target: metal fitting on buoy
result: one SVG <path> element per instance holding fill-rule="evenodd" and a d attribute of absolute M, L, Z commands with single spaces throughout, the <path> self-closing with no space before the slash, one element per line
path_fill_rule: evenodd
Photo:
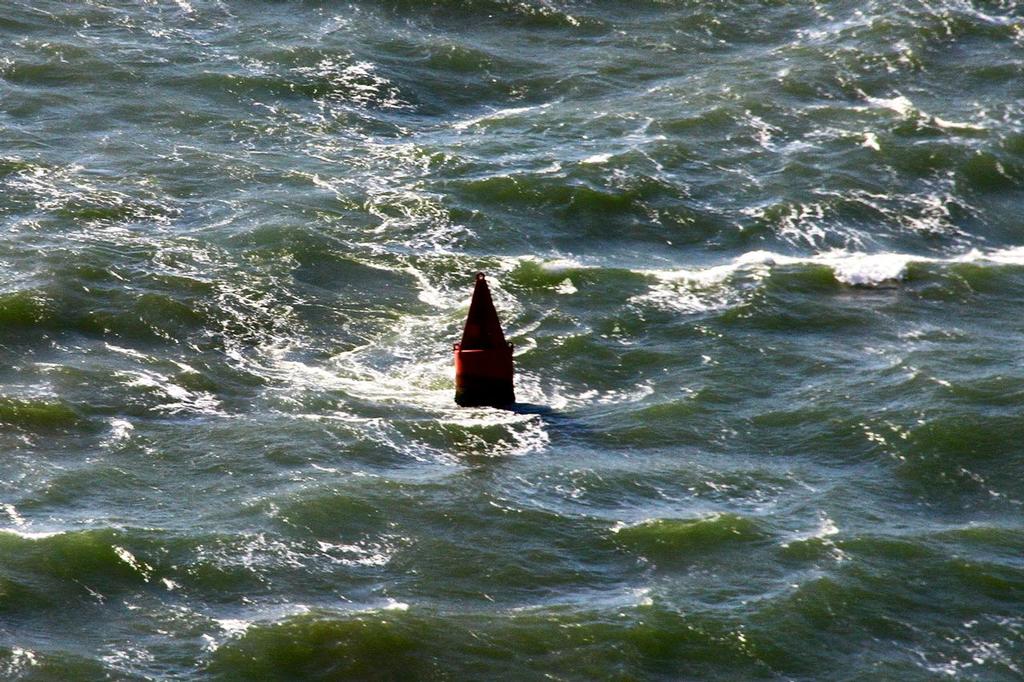
<path fill-rule="evenodd" d="M 476 274 L 474 290 L 461 341 L 453 345 L 456 383 L 455 402 L 461 406 L 483 406 L 504 407 L 514 403 L 512 344 L 506 341 L 490 293 L 484 273 L 480 272 Z"/>

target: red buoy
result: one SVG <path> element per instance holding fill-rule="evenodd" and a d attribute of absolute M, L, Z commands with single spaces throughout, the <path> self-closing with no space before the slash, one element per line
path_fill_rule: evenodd
<path fill-rule="evenodd" d="M 506 341 L 494 307 L 484 273 L 476 274 L 475 286 L 461 342 L 454 344 L 454 359 L 456 378 L 455 402 L 461 406 L 483 406 L 504 407 L 514 403 L 512 344 Z"/>

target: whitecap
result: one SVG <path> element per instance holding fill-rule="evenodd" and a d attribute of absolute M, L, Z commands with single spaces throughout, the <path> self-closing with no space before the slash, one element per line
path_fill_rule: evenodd
<path fill-rule="evenodd" d="M 0 511 L 4 512 L 15 526 L 22 527 L 26 525 L 26 521 L 18 512 L 14 505 L 9 503 L 2 503 L 0 506 Z"/>
<path fill-rule="evenodd" d="M 884 253 L 880 254 L 841 254 L 833 258 L 825 256 L 818 261 L 830 266 L 837 280 L 845 284 L 853 286 L 873 286 L 889 281 L 897 281 L 905 278 L 910 257 L 900 254 Z"/>
<path fill-rule="evenodd" d="M 462 131 L 482 123 L 501 120 L 536 110 L 541 110 L 551 106 L 551 102 L 538 105 L 521 107 L 512 107 L 494 110 L 481 115 L 456 122 L 451 126 L 456 130 Z"/>
<path fill-rule="evenodd" d="M 578 292 L 578 290 L 570 278 L 567 277 L 554 287 L 554 290 L 558 293 L 564 295 L 570 295 Z"/>
<path fill-rule="evenodd" d="M 130 438 L 132 431 L 134 431 L 134 426 L 130 421 L 120 418 L 113 418 L 109 421 L 110 433 L 103 441 L 103 445 L 107 447 L 117 444 Z"/>
<path fill-rule="evenodd" d="M 893 111 L 904 117 L 910 117 L 916 110 L 914 104 L 906 97 L 901 94 L 895 97 L 889 98 L 882 98 L 868 97 L 867 101 L 873 105 Z"/>
<path fill-rule="evenodd" d="M 190 412 L 202 414 L 222 414 L 220 407 L 220 401 L 211 393 L 203 391 L 192 392 L 173 382 L 168 376 L 156 372 L 142 370 L 142 371 L 118 371 L 114 375 L 127 379 L 125 386 L 151 389 L 155 393 L 162 396 L 165 400 L 153 408 L 155 411 L 176 414 L 184 412 Z"/>
<path fill-rule="evenodd" d="M 0 533 L 5 533 L 10 535 L 14 535 L 23 539 L 36 541 L 58 536 L 64 534 L 64 531 L 40 531 L 34 532 L 11 529 L 0 529 Z"/>
<path fill-rule="evenodd" d="M 250 620 L 236 619 L 224 618 L 226 619 L 215 619 L 216 623 L 227 636 L 232 637 L 237 637 L 246 632 L 253 624 Z"/>
<path fill-rule="evenodd" d="M 581 164 L 604 164 L 612 158 L 612 153 L 599 153 L 587 157 L 581 160 Z"/>
<path fill-rule="evenodd" d="M 866 131 L 863 133 L 864 139 L 861 146 L 871 149 L 875 151 L 880 151 L 881 147 L 876 134 L 870 131 Z"/>

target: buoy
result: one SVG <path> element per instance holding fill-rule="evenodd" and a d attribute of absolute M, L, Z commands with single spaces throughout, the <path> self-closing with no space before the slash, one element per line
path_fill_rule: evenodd
<path fill-rule="evenodd" d="M 473 294 L 461 341 L 454 345 L 455 382 L 456 386 L 455 401 L 459 406 L 484 406 L 503 407 L 511 405 L 515 402 L 513 383 L 513 345 L 506 341 L 495 309 L 484 273 L 480 272 L 476 274 Z"/>

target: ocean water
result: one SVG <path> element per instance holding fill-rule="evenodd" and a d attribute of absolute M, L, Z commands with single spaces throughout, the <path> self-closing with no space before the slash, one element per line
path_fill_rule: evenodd
<path fill-rule="evenodd" d="M 1012 0 L 632 0 L 357 0 L 350 2 L 223 0 L 5 0 L 0 17 L 0 679 L 29 680 L 878 680 L 1022 680 L 1024 668 L 1024 6 Z M 516 410 L 456 408 L 451 358 L 478 269 L 486 271 L 517 365 Z"/>

